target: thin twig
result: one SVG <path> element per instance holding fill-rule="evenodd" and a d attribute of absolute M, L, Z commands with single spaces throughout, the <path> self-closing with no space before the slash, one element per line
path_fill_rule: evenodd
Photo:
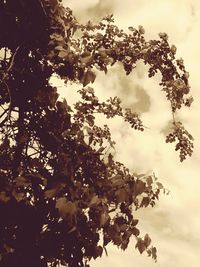
<path fill-rule="evenodd" d="M 7 52 L 7 48 L 5 48 L 4 51 L 4 63 L 6 62 L 7 56 L 6 58 Z"/>
<path fill-rule="evenodd" d="M 3 112 L 0 116 L 1 119 L 9 109 L 9 108 L 5 109 L 4 110 Z"/>
<path fill-rule="evenodd" d="M 8 118 L 8 114 L 2 121 L 0 124 L 0 127 L 3 127 L 5 122 L 6 122 Z"/>
<path fill-rule="evenodd" d="M 6 81 L 3 79 L 2 81 L 6 88 L 9 96 L 9 100 L 10 104 L 9 103 L 8 113 L 5 119 L 9 119 L 11 115 L 12 107 L 12 99 L 10 89 Z"/>
<path fill-rule="evenodd" d="M 8 79 L 8 76 L 12 69 L 14 65 L 16 55 L 20 48 L 20 46 L 18 46 L 15 51 L 12 57 L 11 58 L 9 66 L 6 71 L 3 77 L 2 81 L 6 88 L 9 96 L 9 102 L 10 102 L 9 106 L 8 113 L 5 119 L 0 123 L 0 127 L 2 127 L 6 121 L 7 120 L 9 120 L 11 115 L 12 109 L 12 101 L 11 92 L 6 80 Z"/>
<path fill-rule="evenodd" d="M 15 59 L 16 56 L 18 51 L 19 51 L 20 47 L 21 46 L 18 46 L 15 51 L 12 57 L 11 56 L 11 60 L 8 68 L 6 72 L 7 75 L 12 69 L 14 65 Z"/>
<path fill-rule="evenodd" d="M 47 13 L 46 12 L 43 4 L 42 1 L 39 1 L 41 8 L 43 11 L 43 12 L 47 18 Z"/>

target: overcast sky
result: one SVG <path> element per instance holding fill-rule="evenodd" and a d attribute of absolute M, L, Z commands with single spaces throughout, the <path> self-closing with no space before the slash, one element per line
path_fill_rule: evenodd
<path fill-rule="evenodd" d="M 144 209 L 139 212 L 140 224 L 144 233 L 148 232 L 158 250 L 158 262 L 155 263 L 144 255 L 140 255 L 134 248 L 134 243 L 130 244 L 127 251 L 123 252 L 111 246 L 108 249 L 109 257 L 104 256 L 100 259 L 92 263 L 92 267 L 119 267 L 123 266 L 130 267 L 198 267 L 200 258 L 200 154 L 200 143 L 199 139 L 200 133 L 200 94 L 199 90 L 200 86 L 199 73 L 200 51 L 200 0 L 195 0 L 74 0 L 64 0 L 65 4 L 73 9 L 75 15 L 80 21 L 97 20 L 109 13 L 113 13 L 117 25 L 125 29 L 129 26 L 143 25 L 146 31 L 146 38 L 157 38 L 158 32 L 168 32 L 170 44 L 176 44 L 178 57 L 182 57 L 190 76 L 191 91 L 195 101 L 190 109 L 185 109 L 179 114 L 186 127 L 193 135 L 195 139 L 195 150 L 193 156 L 181 164 L 178 159 L 178 154 L 174 152 L 174 145 L 165 144 L 163 131 L 167 126 L 171 118 L 169 106 L 159 87 L 159 76 L 152 79 L 147 78 L 147 72 L 143 65 L 139 64 L 135 72 L 126 78 L 119 67 L 114 67 L 108 75 L 100 74 L 94 85 L 96 92 L 100 99 L 116 95 L 120 96 L 125 106 L 133 108 L 142 114 L 143 123 L 149 128 L 143 133 L 134 131 L 121 121 L 117 120 L 113 121 L 111 125 L 114 139 L 117 143 L 117 157 L 132 170 L 140 172 L 155 172 L 159 179 L 170 191 L 169 196 L 162 196 L 157 206 L 152 209 Z M 61 94 L 70 94 L 65 88 Z"/>

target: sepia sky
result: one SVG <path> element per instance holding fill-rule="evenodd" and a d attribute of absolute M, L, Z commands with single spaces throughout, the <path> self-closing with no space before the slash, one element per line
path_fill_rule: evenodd
<path fill-rule="evenodd" d="M 127 77 L 119 66 L 114 67 L 107 75 L 99 74 L 95 83 L 96 93 L 100 99 L 105 99 L 110 96 L 120 95 L 125 107 L 130 107 L 141 113 L 144 124 L 147 128 L 143 133 L 135 131 L 119 120 L 114 120 L 110 124 L 116 144 L 117 159 L 123 162 L 133 171 L 149 173 L 155 172 L 159 179 L 170 192 L 169 196 L 161 196 L 160 200 L 155 208 L 143 209 L 137 213 L 144 234 L 148 232 L 158 250 L 158 262 L 155 263 L 145 255 L 140 255 L 134 248 L 134 242 L 130 244 L 127 251 L 123 252 L 111 246 L 108 249 L 109 256 L 104 256 L 100 259 L 91 263 L 92 267 L 119 267 L 123 266 L 130 267 L 198 267 L 200 259 L 200 132 L 200 81 L 199 77 L 200 49 L 200 0 L 194 0 L 64 0 L 64 4 L 72 8 L 75 15 L 79 21 L 98 20 L 106 14 L 113 13 L 118 26 L 126 30 L 128 26 L 144 25 L 146 39 L 158 38 L 158 32 L 167 32 L 169 36 L 169 42 L 177 46 L 177 57 L 183 57 L 186 68 L 190 74 L 191 92 L 195 101 L 190 109 L 184 109 L 179 113 L 179 117 L 183 122 L 186 128 L 191 132 L 195 139 L 195 148 L 193 156 L 182 163 L 179 162 L 178 155 L 174 150 L 174 146 L 165 143 L 164 134 L 169 124 L 171 117 L 170 108 L 159 85 L 159 75 L 150 80 L 147 76 L 147 70 L 140 62 L 134 73 Z M 76 99 L 75 87 L 71 86 L 61 90 L 62 95 L 69 96 L 74 100 Z"/>

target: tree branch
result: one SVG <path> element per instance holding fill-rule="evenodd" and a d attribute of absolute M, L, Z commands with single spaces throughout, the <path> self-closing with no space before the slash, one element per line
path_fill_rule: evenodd
<path fill-rule="evenodd" d="M 16 139 L 16 144 L 15 153 L 13 159 L 13 167 L 12 174 L 13 172 L 13 177 L 17 177 L 19 174 L 19 168 L 21 164 L 22 155 L 25 144 L 22 140 L 20 140 L 23 135 L 24 131 L 24 109 L 22 105 L 20 108 L 19 106 L 19 110 L 18 127 L 18 131 Z"/>

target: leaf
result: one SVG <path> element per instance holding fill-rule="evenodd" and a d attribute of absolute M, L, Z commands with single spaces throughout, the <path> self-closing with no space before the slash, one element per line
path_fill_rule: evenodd
<path fill-rule="evenodd" d="M 62 198 L 57 199 L 56 203 L 56 207 L 58 210 L 61 217 L 61 218 L 66 219 L 69 217 L 74 217 L 72 216 L 76 215 L 77 209 L 77 207 L 75 203 L 71 201 L 69 201 L 64 197 L 60 197 Z"/>
<path fill-rule="evenodd" d="M 116 176 L 112 177 L 111 181 L 112 181 L 113 186 L 120 186 L 124 184 L 123 176 L 118 174 L 119 175 L 114 175 Z"/>
<path fill-rule="evenodd" d="M 103 50 L 99 52 L 99 55 L 103 58 L 105 59 L 107 56 L 106 50 L 103 51 Z"/>
<path fill-rule="evenodd" d="M 99 48 L 98 49 L 99 53 L 106 53 L 107 50 L 105 49 L 107 48 L 101 47 Z"/>
<path fill-rule="evenodd" d="M 107 236 L 109 235 L 105 233 L 103 237 L 103 244 L 104 248 L 109 242 L 110 244 L 111 240 L 110 236 Z"/>
<path fill-rule="evenodd" d="M 146 181 L 149 187 L 152 185 L 153 181 L 152 177 L 150 176 L 149 175 L 146 179 Z"/>
<path fill-rule="evenodd" d="M 48 94 L 49 105 L 52 107 L 54 107 L 59 96 L 59 94 L 55 91 L 53 91 Z"/>
<path fill-rule="evenodd" d="M 89 64 L 93 59 L 93 56 L 91 55 L 82 57 L 84 56 L 82 55 L 80 59 L 81 63 L 85 65 Z"/>
<path fill-rule="evenodd" d="M 105 147 L 100 147 L 97 152 L 97 153 L 101 154 L 105 149 Z"/>
<path fill-rule="evenodd" d="M 124 240 L 123 240 L 120 247 L 122 250 L 126 250 L 128 246 L 129 242 L 129 241 L 130 240 L 126 239 Z"/>
<path fill-rule="evenodd" d="M 96 75 L 93 71 L 89 70 L 83 75 L 83 76 L 81 80 L 82 83 L 84 87 L 90 83 L 90 82 L 93 83 L 95 81 Z"/>
<path fill-rule="evenodd" d="M 44 195 L 45 198 L 49 199 L 53 197 L 55 197 L 63 190 L 66 185 L 66 183 L 60 183 L 60 182 L 52 184 L 55 186 L 49 189 L 45 190 Z"/>
<path fill-rule="evenodd" d="M 101 257 L 103 252 L 103 248 L 101 246 L 97 246 L 95 249 L 93 256 L 94 259 L 98 258 L 96 257 Z"/>
<path fill-rule="evenodd" d="M 156 182 L 156 186 L 157 185 L 159 189 L 163 189 L 164 188 L 162 184 L 160 182 Z"/>
<path fill-rule="evenodd" d="M 141 238 L 138 238 L 138 240 L 135 247 L 135 249 L 136 247 L 139 251 L 141 255 L 145 250 L 146 248 L 145 244 Z"/>
<path fill-rule="evenodd" d="M 137 237 L 140 233 L 139 229 L 138 229 L 135 227 L 134 226 L 131 230 L 133 235 Z"/>
<path fill-rule="evenodd" d="M 89 208 L 99 205 L 101 201 L 97 195 L 94 195 L 88 205 L 88 207 L 91 207 Z"/>
<path fill-rule="evenodd" d="M 139 195 L 144 192 L 145 187 L 145 183 L 143 181 L 139 180 L 138 179 L 135 185 L 135 194 L 138 195 Z"/>
<path fill-rule="evenodd" d="M 23 132 L 19 137 L 18 141 L 20 144 L 24 144 L 29 140 L 29 136 L 27 132 Z"/>
<path fill-rule="evenodd" d="M 154 247 L 153 246 L 151 252 L 152 250 L 152 257 L 155 261 L 157 258 L 157 249 Z"/>
<path fill-rule="evenodd" d="M 18 176 L 15 180 L 15 183 L 16 187 L 25 187 L 31 185 L 31 181 L 26 178 L 22 176 Z"/>
<path fill-rule="evenodd" d="M 123 189 L 119 189 L 115 192 L 115 196 L 117 200 L 117 202 L 124 202 L 128 200 L 128 195 L 126 190 L 122 188 Z"/>
<path fill-rule="evenodd" d="M 149 205 L 150 201 L 149 197 L 143 197 L 142 201 L 141 202 L 140 207 L 147 207 Z"/>
<path fill-rule="evenodd" d="M 31 161 L 32 167 L 39 168 L 43 168 L 44 166 L 43 162 L 42 164 L 41 161 L 38 159 L 40 158 L 35 158 L 31 159 Z"/>
<path fill-rule="evenodd" d="M 68 55 L 69 54 L 68 51 L 64 50 L 63 50 L 61 51 L 60 51 L 58 55 L 61 59 L 65 59 Z"/>
<path fill-rule="evenodd" d="M 22 201 L 22 200 L 26 199 L 26 195 L 25 192 L 21 192 L 16 189 L 13 189 L 12 194 L 17 201 L 18 202 Z"/>
<path fill-rule="evenodd" d="M 103 211 L 101 214 L 100 219 L 100 226 L 104 226 L 110 218 L 110 216 L 109 216 L 107 211 Z"/>
<path fill-rule="evenodd" d="M 62 35 L 55 33 L 54 33 L 50 35 L 50 38 L 59 42 L 62 41 L 63 41 L 63 39 Z"/>
<path fill-rule="evenodd" d="M 131 26 L 130 26 L 127 28 L 131 31 L 134 31 L 134 28 Z"/>
<path fill-rule="evenodd" d="M 146 248 L 150 246 L 149 245 L 151 244 L 151 239 L 147 233 L 144 238 L 144 240 Z"/>
<path fill-rule="evenodd" d="M 0 202 L 4 202 L 5 203 L 9 201 L 10 199 L 10 198 L 7 194 L 6 192 L 2 191 L 0 193 Z"/>
<path fill-rule="evenodd" d="M 108 159 L 108 166 L 111 167 L 114 163 L 113 159 L 113 155 L 110 153 L 109 152 Z"/>
<path fill-rule="evenodd" d="M 91 56 L 91 53 L 88 51 L 86 51 L 82 53 L 81 56 L 83 58 L 90 56 Z"/>
<path fill-rule="evenodd" d="M 145 177 L 145 174 L 141 173 L 142 174 L 137 174 L 135 175 L 139 178 L 141 178 Z"/>
<path fill-rule="evenodd" d="M 63 46 L 59 45 L 54 48 L 56 50 L 62 51 L 63 50 Z"/>
<path fill-rule="evenodd" d="M 126 225 L 128 224 L 123 223 L 125 224 L 120 225 L 119 228 L 120 226 L 120 231 L 125 232 L 126 231 L 128 226 Z"/>
<path fill-rule="evenodd" d="M 137 219 L 133 219 L 131 224 L 132 226 L 136 226 L 138 224 L 139 220 Z"/>

